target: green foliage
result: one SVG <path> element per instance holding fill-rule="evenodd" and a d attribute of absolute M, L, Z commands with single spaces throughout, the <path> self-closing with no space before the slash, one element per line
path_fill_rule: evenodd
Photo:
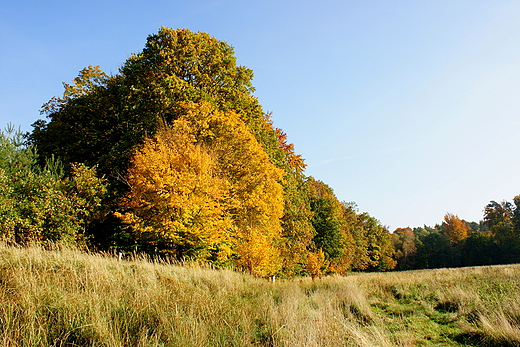
<path fill-rule="evenodd" d="M 210 102 L 222 110 L 235 110 L 245 117 L 258 116 L 250 112 L 250 108 L 256 104 L 251 95 L 253 88 L 251 82 L 253 75 L 252 70 L 242 66 L 237 66 L 233 48 L 225 42 L 217 40 L 206 33 L 195 33 L 186 29 L 175 30 L 162 27 L 157 34 L 150 35 L 142 52 L 130 57 L 121 69 L 128 103 L 134 105 L 142 113 L 164 118 L 168 122 L 176 118 L 179 110 L 180 102 Z"/>
<path fill-rule="evenodd" d="M 99 88 L 105 86 L 109 78 L 100 68 L 99 65 L 93 66 L 89 65 L 89 66 L 80 71 L 78 76 L 73 80 L 73 84 L 69 84 L 62 82 L 65 90 L 64 91 L 63 97 L 54 97 L 48 102 L 43 105 L 40 112 L 50 114 L 59 111 L 59 109 L 67 103 L 79 97 L 87 95 Z"/>
<path fill-rule="evenodd" d="M 15 131 L 13 127 L 9 126 L 6 132 L 0 132 L 0 222 L 1 238 L 7 241 L 25 243 L 29 242 L 56 241 L 75 242 L 83 238 L 85 227 L 101 207 L 101 200 L 105 192 L 103 180 L 97 178 L 94 168 L 88 168 L 81 164 L 73 165 L 71 178 L 66 179 L 60 162 L 52 158 L 42 167 L 38 166 L 36 153 L 33 148 L 24 146 L 21 132 Z"/>
<path fill-rule="evenodd" d="M 313 213 L 312 223 L 316 233 L 313 240 L 315 249 L 322 249 L 330 263 L 329 271 L 336 273 L 345 273 L 351 270 L 360 271 L 366 270 L 373 271 L 384 271 L 393 269 L 396 264 L 392 258 L 394 250 L 388 230 L 377 220 L 367 213 L 359 213 L 354 203 L 340 203 L 330 187 L 325 184 L 310 177 L 308 180 L 311 205 L 311 209 Z"/>
<path fill-rule="evenodd" d="M 326 254 L 327 258 L 332 260 L 340 258 L 343 249 L 346 245 L 342 232 L 342 223 L 344 222 L 341 215 L 341 205 L 334 194 L 331 188 L 324 183 L 311 178 L 308 179 L 311 197 L 310 202 L 311 210 L 313 213 L 312 224 L 316 232 L 314 239 L 314 243 L 317 249 L 321 249 Z"/>
<path fill-rule="evenodd" d="M 160 120 L 170 122 L 177 118 L 183 102 L 209 101 L 223 110 L 235 109 L 252 122 L 256 116 L 256 124 L 264 122 L 261 109 L 251 94 L 252 71 L 244 67 L 237 66 L 232 47 L 204 33 L 194 33 L 185 29 L 176 30 L 163 28 L 155 35 L 150 35 L 142 52 L 132 56 L 123 64 L 119 74 L 109 77 L 96 67 L 89 67 L 82 70 L 71 86 L 66 83 L 63 97 L 53 99 L 42 108 L 50 121 L 40 120 L 34 124 L 35 129 L 30 137 L 32 143 L 37 145 L 44 158 L 54 153 L 67 163 L 82 162 L 88 165 L 99 165 L 101 173 L 106 175 L 116 193 L 122 193 L 125 187 L 118 184 L 117 180 L 125 176 L 133 152 L 143 141 L 145 137 L 153 135 Z"/>
<path fill-rule="evenodd" d="M 110 198 L 105 202 L 108 209 L 116 210 L 118 199 L 128 191 L 127 173 L 133 153 L 141 147 L 145 138 L 154 136 L 160 122 L 172 123 L 181 115 L 185 103 L 207 102 L 217 110 L 226 111 L 233 110 L 247 126 L 268 155 L 271 162 L 286 172 L 284 183 L 285 203 L 284 229 L 288 242 L 283 244 L 286 259 L 306 248 L 311 240 L 313 231 L 309 219 L 310 213 L 305 191 L 299 189 L 304 185 L 303 162 L 283 135 L 273 127 L 270 116 L 264 113 L 256 98 L 251 94 L 254 90 L 252 85 L 253 71 L 243 66 L 237 66 L 233 48 L 228 44 L 205 33 L 195 33 L 185 29 L 175 30 L 163 27 L 157 34 L 150 35 L 142 52 L 131 56 L 122 66 L 118 74 L 109 77 L 97 67 L 90 66 L 81 71 L 71 84 L 64 84 L 65 90 L 63 97 L 53 99 L 42 108 L 48 119 L 37 121 L 30 136 L 30 143 L 37 146 L 42 158 L 55 155 L 67 163 L 81 162 L 89 166 L 97 165 L 99 172 L 107 178 Z M 105 242 L 110 241 L 111 236 L 101 235 L 104 231 L 90 230 Z M 99 223 L 95 223 L 98 229 L 107 230 Z"/>
<path fill-rule="evenodd" d="M 390 234 L 386 228 L 376 219 L 367 213 L 362 213 L 358 216 L 358 220 L 362 227 L 363 232 L 358 242 L 362 244 L 366 250 L 364 254 L 360 254 L 361 264 L 363 265 L 358 268 L 359 270 L 380 271 L 385 271 L 393 269 L 396 265 L 396 264 L 392 257 L 394 252 Z"/>
<path fill-rule="evenodd" d="M 485 210 L 484 221 L 490 232 L 491 236 L 499 249 L 500 255 L 498 259 L 498 263 L 511 263 L 520 262 L 520 225 L 519 220 L 520 210 L 520 196 L 517 196 L 513 199 L 513 203 L 506 201 L 499 203 L 492 201 L 486 206 Z"/>

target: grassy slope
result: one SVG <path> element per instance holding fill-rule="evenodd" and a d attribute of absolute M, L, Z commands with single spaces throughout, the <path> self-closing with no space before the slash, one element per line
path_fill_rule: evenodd
<path fill-rule="evenodd" d="M 237 272 L 153 263 L 142 259 L 120 262 L 108 256 L 90 255 L 73 250 L 45 251 L 38 248 L 21 249 L 0 245 L 0 341 L 5 346 L 295 346 L 520 346 L 520 265 L 376 274 L 355 274 L 345 277 L 332 277 L 313 281 L 307 279 L 278 280 L 275 284 Z"/>

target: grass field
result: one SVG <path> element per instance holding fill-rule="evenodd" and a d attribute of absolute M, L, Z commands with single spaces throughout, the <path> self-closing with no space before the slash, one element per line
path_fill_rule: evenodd
<path fill-rule="evenodd" d="M 0 342 L 4 346 L 292 346 L 520 346 L 520 265 L 382 273 L 354 274 L 344 277 L 328 277 L 313 281 L 309 278 L 278 280 L 274 283 L 237 272 L 193 266 L 180 266 L 137 259 L 120 261 L 107 255 L 91 254 L 69 249 L 47 251 L 40 248 L 20 248 L 0 245 Z"/>

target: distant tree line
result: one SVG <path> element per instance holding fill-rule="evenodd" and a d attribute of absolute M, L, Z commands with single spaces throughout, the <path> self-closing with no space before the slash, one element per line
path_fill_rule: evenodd
<path fill-rule="evenodd" d="M 137 250 L 182 259 L 192 259 L 245 269 L 258 276 L 310 274 L 314 277 L 330 273 L 344 274 L 350 271 L 383 271 L 393 269 L 396 264 L 391 234 L 378 220 L 366 213 L 360 213 L 354 203 L 340 202 L 327 184 L 305 174 L 305 163 L 283 131 L 274 127 L 270 114 L 265 113 L 253 94 L 253 72 L 245 66 L 237 66 L 232 47 L 204 33 L 195 33 L 185 29 L 174 30 L 162 27 L 157 34 L 150 35 L 143 50 L 127 59 L 116 75 L 108 76 L 97 66 L 87 66 L 70 84 L 64 83 L 64 95 L 52 99 L 43 106 L 42 113 L 47 117 L 33 123 L 34 130 L 23 139 L 11 130 L 2 133 L 2 150 L 0 160 L 1 237 L 6 241 L 20 243 L 56 241 L 82 244 L 99 249 Z"/>
<path fill-rule="evenodd" d="M 485 207 L 483 220 L 479 222 L 467 222 L 451 214 L 446 214 L 443 222 L 432 227 L 427 226 L 415 228 L 398 228 L 393 232 L 392 239 L 395 250 L 395 258 L 398 264 L 397 269 L 401 270 L 448 267 L 473 266 L 516 263 L 520 263 L 520 196 L 516 196 L 512 202 L 506 201 L 500 202 L 492 201 Z"/>

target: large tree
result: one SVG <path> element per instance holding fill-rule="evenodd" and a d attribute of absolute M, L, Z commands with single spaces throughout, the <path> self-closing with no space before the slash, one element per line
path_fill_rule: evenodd
<path fill-rule="evenodd" d="M 42 157 L 59 156 L 65 163 L 82 162 L 90 166 L 97 165 L 99 172 L 108 179 L 110 191 L 108 202 L 112 209 L 116 209 L 118 199 L 128 191 L 127 172 L 136 151 L 142 148 L 145 138 L 153 138 L 159 123 L 171 124 L 183 113 L 183 104 L 205 102 L 217 110 L 235 112 L 267 154 L 271 163 L 284 170 L 284 205 L 283 230 L 284 242 L 280 244 L 288 273 L 298 272 L 298 266 L 293 267 L 288 264 L 302 263 L 305 256 L 303 252 L 309 245 L 314 234 L 308 197 L 305 188 L 304 164 L 284 134 L 273 126 L 270 115 L 266 114 L 254 96 L 252 83 L 253 73 L 250 69 L 236 64 L 233 47 L 205 33 L 195 33 L 186 29 L 175 30 L 163 27 L 155 34 L 149 36 L 144 49 L 128 58 L 116 75 L 107 77 L 97 66 L 84 68 L 71 84 L 64 84 L 65 90 L 63 97 L 52 99 L 42 108 L 48 119 L 35 122 L 30 139 L 31 144 L 37 145 Z M 115 226 L 105 223 L 95 223 L 96 229 L 91 231 L 107 244 L 107 230 L 113 230 Z"/>
<path fill-rule="evenodd" d="M 499 257 L 498 261 L 502 263 L 510 263 L 520 261 L 520 239 L 519 218 L 520 214 L 519 210 L 520 206 L 520 195 L 514 198 L 513 203 L 506 201 L 499 203 L 495 201 L 491 201 L 485 208 L 484 222 L 489 229 L 493 240 L 497 246 L 499 253 Z"/>
<path fill-rule="evenodd" d="M 202 259 L 207 259 L 212 256 L 219 260 L 227 257 L 229 249 L 229 230 L 232 226 L 230 216 L 225 210 L 227 191 L 227 181 L 219 175 L 216 160 L 204 146 L 194 141 L 189 134 L 177 131 L 163 123 L 153 138 L 147 138 L 142 148 L 134 154 L 128 176 L 130 189 L 121 202 L 124 213 L 115 213 L 131 230 L 138 240 L 152 245 L 180 257 L 192 257 Z"/>
<path fill-rule="evenodd" d="M 133 229 L 146 239 L 171 243 L 179 256 L 192 255 L 205 258 L 213 254 L 221 261 L 225 261 L 227 257 L 232 256 L 236 264 L 247 269 L 256 275 L 268 275 L 276 273 L 280 267 L 278 247 L 281 233 L 281 218 L 283 214 L 283 190 L 280 182 L 283 177 L 283 171 L 272 164 L 268 156 L 245 124 L 236 113 L 219 111 L 208 103 L 184 104 L 180 117 L 170 127 L 166 125 L 153 139 L 146 140 L 144 148 L 135 155 L 129 177 L 131 189 L 122 203 L 127 212 L 119 215 Z"/>
<path fill-rule="evenodd" d="M 35 122 L 31 140 L 45 157 L 55 154 L 70 162 L 85 162 L 99 165 L 104 174 L 115 180 L 124 175 L 136 146 L 141 145 L 145 137 L 153 135 L 160 120 L 171 122 L 178 117 L 180 106 L 183 102 L 208 101 L 222 110 L 235 109 L 252 124 L 261 129 L 263 121 L 263 113 L 257 101 L 252 95 L 253 88 L 251 82 L 253 75 L 251 70 L 237 65 L 231 46 L 204 33 L 194 33 L 185 29 L 175 30 L 163 27 L 157 34 L 150 35 L 142 52 L 131 56 L 122 66 L 119 74 L 109 77 L 97 67 L 89 67 L 81 71 L 71 86 L 66 83 L 63 98 L 54 98 L 42 108 L 49 120 Z"/>
<path fill-rule="evenodd" d="M 48 119 L 36 121 L 28 143 L 37 146 L 43 162 L 54 154 L 67 164 L 77 162 L 96 167 L 107 179 L 110 191 L 104 203 L 107 208 L 106 218 L 93 221 L 91 231 L 102 247 L 135 236 L 139 241 L 173 243 L 178 254 L 208 258 L 229 246 L 237 264 L 260 276 L 280 271 L 287 275 L 306 272 L 310 255 L 322 254 L 331 271 L 343 273 L 352 269 L 387 269 L 391 267 L 388 232 L 379 222 L 367 214 L 359 214 L 353 204 L 340 203 L 328 186 L 304 175 L 305 164 L 283 131 L 274 127 L 270 115 L 265 113 L 253 94 L 252 70 L 236 64 L 233 47 L 205 33 L 195 33 L 185 29 L 163 28 L 148 37 L 144 50 L 127 58 L 117 74 L 108 77 L 97 65 L 84 68 L 71 84 L 65 84 L 64 96 L 52 98 L 42 109 Z M 125 233 L 125 224 L 133 229 L 133 234 Z"/>

